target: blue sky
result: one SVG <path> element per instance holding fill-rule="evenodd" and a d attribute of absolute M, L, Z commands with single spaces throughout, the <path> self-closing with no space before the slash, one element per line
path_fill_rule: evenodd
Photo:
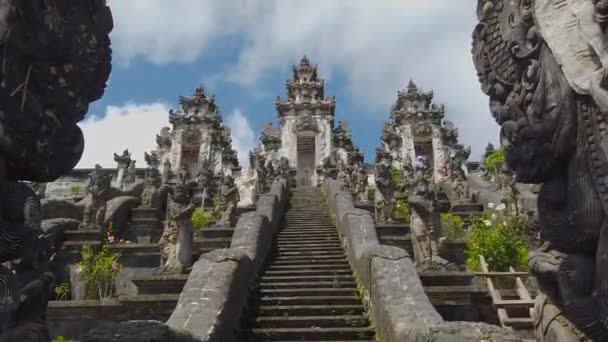
<path fill-rule="evenodd" d="M 382 125 L 387 119 L 398 90 L 405 88 L 410 76 L 424 90 L 435 90 L 435 102 L 445 104 L 448 118 L 459 127 L 462 142 L 473 147 L 472 159 L 478 159 L 488 141 L 497 141 L 498 128 L 488 112 L 487 98 L 481 93 L 470 55 L 471 33 L 476 23 L 476 1 L 435 0 L 431 1 L 405 0 L 366 1 L 362 0 L 310 0 L 306 1 L 264 0 L 109 0 L 116 24 L 111 36 L 113 45 L 113 71 L 104 97 L 92 105 L 87 120 L 81 123 L 86 139 L 85 153 L 78 167 L 90 167 L 97 163 L 107 167 L 114 167 L 112 153 L 130 148 L 139 166 L 143 166 L 143 152 L 155 148 L 155 135 L 164 126 L 168 126 L 167 111 L 176 107 L 179 95 L 190 95 L 200 83 L 214 95 L 226 121 L 233 129 L 233 140 L 242 160 L 246 160 L 248 150 L 254 146 L 265 121 L 277 122 L 274 107 L 276 96 L 285 94 L 285 81 L 291 74 L 291 66 L 305 54 L 319 66 L 320 76 L 326 80 L 326 94 L 337 97 L 336 120 L 349 120 L 355 143 L 366 151 L 366 161 L 373 160 Z"/>

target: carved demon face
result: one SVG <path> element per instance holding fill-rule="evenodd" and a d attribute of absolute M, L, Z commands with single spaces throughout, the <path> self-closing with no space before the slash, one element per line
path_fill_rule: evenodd
<path fill-rule="evenodd" d="M 516 173 L 519 181 L 532 183 L 541 182 L 556 169 L 556 164 L 566 159 L 576 138 L 576 125 L 572 118 L 575 111 L 571 90 L 553 56 L 538 33 L 533 18 L 532 0 L 480 0 L 478 10 L 479 23 L 473 32 L 473 59 L 483 91 L 490 97 L 490 111 L 501 128 L 501 139 L 507 163 Z"/>

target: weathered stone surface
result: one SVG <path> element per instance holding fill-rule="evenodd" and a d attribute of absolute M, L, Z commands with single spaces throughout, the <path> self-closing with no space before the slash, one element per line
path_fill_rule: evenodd
<path fill-rule="evenodd" d="M 425 292 L 414 264 L 405 251 L 394 247 L 386 246 L 379 246 L 368 252 L 370 283 L 368 287 L 373 316 L 379 335 L 383 341 L 389 342 L 408 341 L 429 341 L 423 337 L 428 336 L 429 329 L 433 326 L 442 323 L 442 319 L 430 302 Z"/>
<path fill-rule="evenodd" d="M 82 342 L 117 342 L 121 341 L 138 342 L 196 342 L 201 340 L 195 338 L 186 332 L 175 329 L 165 323 L 157 321 L 129 321 L 118 323 L 107 323 L 100 327 L 92 330 L 82 338 Z"/>
<path fill-rule="evenodd" d="M 347 252 L 352 263 L 356 265 L 357 271 L 358 273 L 363 272 L 368 263 L 365 257 L 367 250 L 379 245 L 379 243 L 374 222 L 369 212 L 361 209 L 350 209 L 343 217 L 342 221 L 343 229 L 343 233 L 346 237 L 347 247 L 348 245 Z"/>
<path fill-rule="evenodd" d="M 82 222 L 83 212 L 83 207 L 80 206 L 70 201 L 64 200 L 41 200 L 41 218 L 44 220 L 58 218 L 74 219 Z"/>
<path fill-rule="evenodd" d="M 268 229 L 269 222 L 266 216 L 262 216 L 255 212 L 251 212 L 242 215 L 238 221 L 233 235 L 230 247 L 232 249 L 245 251 L 254 264 L 256 273 L 260 270 L 272 246 L 273 238 L 273 231 Z"/>
<path fill-rule="evenodd" d="M 605 180 L 608 169 L 605 118 L 608 109 L 607 70 L 607 2 L 582 0 L 562 1 L 539 0 L 503 2 L 478 1 L 478 23 L 473 32 L 473 59 L 483 91 L 489 96 L 492 114 L 501 128 L 501 141 L 504 146 L 506 164 L 519 182 L 543 184 L 538 196 L 538 225 L 543 246 L 530 253 L 529 269 L 536 277 L 542 292 L 548 295 L 555 306 L 590 339 L 604 341 L 608 335 L 608 313 L 604 305 L 608 299 L 608 249 L 608 193 Z M 545 336 L 536 336 L 541 341 Z"/>
<path fill-rule="evenodd" d="M 348 226 L 343 222 L 346 214 L 355 209 L 355 205 L 353 195 L 349 192 L 341 191 L 335 195 L 334 200 L 334 213 L 339 231 L 343 234 L 345 234 L 344 228 Z"/>
<path fill-rule="evenodd" d="M 249 286 L 253 283 L 255 275 L 254 266 L 252 262 L 244 251 L 232 249 L 218 250 L 203 255 L 194 265 L 182 292 L 175 310 L 166 324 L 174 329 L 187 331 L 199 341 L 234 341 L 236 337 L 235 333 L 240 325 L 240 319 L 249 294 Z"/>
<path fill-rule="evenodd" d="M 136 197 L 124 196 L 114 198 L 107 202 L 104 220 L 102 226 L 107 228 L 111 224 L 117 239 L 122 239 L 128 237 L 129 222 L 131 210 L 138 207 L 142 202 Z"/>
<path fill-rule="evenodd" d="M 278 207 L 278 200 L 276 195 L 266 194 L 259 197 L 257 206 L 256 213 L 266 218 L 269 224 L 268 227 L 274 234 L 278 228 L 281 213 Z"/>
<path fill-rule="evenodd" d="M 427 337 L 423 341 L 446 342 L 459 342 L 482 341 L 503 341 L 508 342 L 523 341 L 521 338 L 517 337 L 511 329 L 507 329 L 496 326 L 483 323 L 463 322 L 444 322 L 436 326 L 431 327 Z"/>

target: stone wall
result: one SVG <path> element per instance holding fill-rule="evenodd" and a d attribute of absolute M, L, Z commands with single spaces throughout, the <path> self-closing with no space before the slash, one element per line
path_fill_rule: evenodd
<path fill-rule="evenodd" d="M 405 250 L 398 248 L 379 244 L 374 223 L 369 213 L 355 208 L 352 195 L 343 191 L 342 186 L 335 180 L 329 179 L 324 182 L 323 190 L 329 206 L 344 244 L 347 248 L 348 259 L 353 267 L 360 283 L 364 287 L 369 304 L 371 315 L 376 327 L 379 339 L 386 342 L 409 341 L 476 341 L 480 340 L 501 341 L 520 341 L 510 329 L 504 329 L 497 326 L 480 323 L 458 322 L 445 322 L 429 301 L 412 260 Z"/>
<path fill-rule="evenodd" d="M 260 196 L 256 211 L 242 215 L 236 225 L 230 248 L 203 254 L 193 267 L 175 309 L 167 322 L 168 326 L 179 331 L 184 331 L 190 334 L 198 341 L 236 341 L 242 315 L 252 287 L 272 247 L 273 238 L 279 227 L 288 203 L 287 181 L 283 180 L 272 184 L 270 192 Z"/>

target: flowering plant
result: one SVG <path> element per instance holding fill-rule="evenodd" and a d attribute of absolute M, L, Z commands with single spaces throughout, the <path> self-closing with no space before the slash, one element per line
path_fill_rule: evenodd
<path fill-rule="evenodd" d="M 120 254 L 110 252 L 107 245 L 105 243 L 99 252 L 95 253 L 93 249 L 90 245 L 83 245 L 81 253 L 82 260 L 76 264 L 76 272 L 84 282 L 85 294 L 85 299 L 108 299 L 113 296 L 115 289 L 114 283 L 116 275 L 120 272 L 122 266 L 118 261 Z"/>
<path fill-rule="evenodd" d="M 491 202 L 486 210 L 483 214 L 471 217 L 471 221 L 470 234 L 467 240 L 465 252 L 467 259 L 467 267 L 472 270 L 479 270 L 479 255 L 483 255 L 488 263 L 489 268 L 494 271 L 508 271 L 510 266 L 519 270 L 525 270 L 527 267 L 527 255 L 528 253 L 524 237 L 524 228 L 527 222 L 524 217 L 513 215 L 511 211 L 506 210 L 506 204 L 500 204 L 496 206 Z"/>

